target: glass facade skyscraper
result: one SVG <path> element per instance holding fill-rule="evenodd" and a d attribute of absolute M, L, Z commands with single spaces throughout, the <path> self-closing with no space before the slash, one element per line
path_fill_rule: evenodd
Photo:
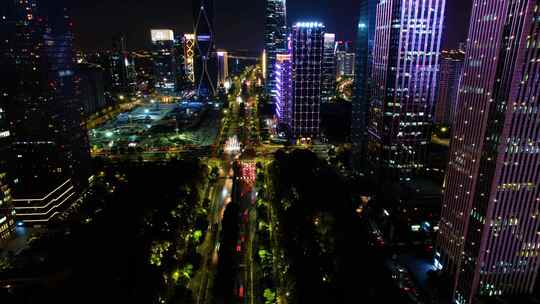
<path fill-rule="evenodd" d="M 335 46 L 335 34 L 331 33 L 326 33 L 324 36 L 324 48 L 323 69 L 322 102 L 329 102 L 333 98 L 335 94 L 336 78 L 336 69 Z"/>
<path fill-rule="evenodd" d="M 291 136 L 296 139 L 305 138 L 313 138 L 319 136 L 320 118 L 320 106 L 322 94 L 322 77 L 323 63 L 325 26 L 321 23 L 317 22 L 298 22 L 292 27 L 291 40 L 292 86 L 292 103 L 290 121 L 291 119 Z"/>
<path fill-rule="evenodd" d="M 355 53 L 351 52 L 341 51 L 337 51 L 335 55 L 336 61 L 336 76 L 338 79 L 342 77 L 353 77 L 355 72 Z"/>
<path fill-rule="evenodd" d="M 450 156 L 445 185 L 438 242 L 438 259 L 455 277 L 454 303 L 477 303 L 477 296 L 510 295 L 532 293 L 538 277 L 540 242 L 540 135 L 538 123 L 540 119 L 540 90 L 538 83 L 540 56 L 538 49 L 540 42 L 540 14 L 537 0 L 506 0 L 486 2 L 477 1 L 473 6 L 463 73 L 459 91 L 459 102 L 451 141 Z"/>
<path fill-rule="evenodd" d="M 378 2 L 373 55 L 373 85 L 368 127 L 369 137 L 369 156 L 374 165 L 383 169 L 381 173 L 394 177 L 412 172 L 425 167 L 428 143 L 430 142 L 431 113 L 435 98 L 439 54 L 445 7 L 445 0 L 422 1 L 410 0 L 388 0 Z"/>
<path fill-rule="evenodd" d="M 193 4 L 195 25 L 194 31 L 195 37 L 194 71 L 195 81 L 195 89 L 198 96 L 202 98 L 206 98 L 217 95 L 217 58 L 215 50 L 214 12 L 214 0 L 194 0 Z"/>
<path fill-rule="evenodd" d="M 367 144 L 367 115 L 369 107 L 371 84 L 371 75 L 372 67 L 375 30 L 376 10 L 377 0 L 362 0 L 360 3 L 360 12 L 357 25 L 355 72 L 354 87 L 354 94 L 352 104 L 351 131 L 351 141 L 360 153 L 360 157 L 363 162 Z"/>
<path fill-rule="evenodd" d="M 287 35 L 286 12 L 286 0 L 267 0 L 266 3 L 265 42 L 264 40 L 267 60 L 266 65 L 267 68 L 266 73 L 266 93 L 272 97 L 275 96 L 275 71 L 276 55 L 285 52 L 287 47 Z"/>
<path fill-rule="evenodd" d="M 108 84 L 111 93 L 115 95 L 120 94 L 133 94 L 136 88 L 136 75 L 134 61 L 127 50 L 127 43 L 125 35 L 120 35 L 113 40 L 113 49 L 109 56 L 109 59 L 107 63 L 109 67 Z"/>
<path fill-rule="evenodd" d="M 0 43 L 0 105 L 9 121 L 11 138 L 7 158 L 9 163 L 8 176 L 12 186 L 13 203 L 17 213 L 17 219 L 30 224 L 43 224 L 52 219 L 77 197 L 77 190 L 87 185 L 89 173 L 89 163 L 88 140 L 85 126 L 81 119 L 82 107 L 78 98 L 78 81 L 74 70 L 72 24 L 65 6 L 68 2 L 62 1 L 47 2 L 47 5 L 40 6 L 40 2 L 31 0 L 23 1 L 7 0 L 1 7 L 0 32 L 4 38 Z"/>
<path fill-rule="evenodd" d="M 441 52 L 440 65 L 437 98 L 435 109 L 434 121 L 438 124 L 452 125 L 455 118 L 455 113 L 458 100 L 458 93 L 460 78 L 462 73 L 465 54 L 462 50 L 453 50 L 451 51 L 445 51 Z"/>
<path fill-rule="evenodd" d="M 178 74 L 178 59 L 175 55 L 175 47 L 174 32 L 171 30 L 162 29 L 158 30 L 151 30 L 152 46 L 153 44 L 152 56 L 154 64 L 155 87 L 158 92 L 165 95 L 173 95 L 176 91 L 176 87 Z"/>
<path fill-rule="evenodd" d="M 12 204 L 12 197 L 11 188 L 9 184 L 8 167 L 9 148 L 11 143 L 11 133 L 9 129 L 9 122 L 7 118 L 5 110 L 0 106 L 0 246 L 11 239 L 13 235 L 15 226 L 15 210 Z"/>

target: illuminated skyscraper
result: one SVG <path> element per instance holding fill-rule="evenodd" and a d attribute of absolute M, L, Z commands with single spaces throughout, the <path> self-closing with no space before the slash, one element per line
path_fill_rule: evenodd
<path fill-rule="evenodd" d="M 177 59 L 175 55 L 175 44 L 174 35 L 173 30 L 159 29 L 157 30 L 151 30 L 151 36 L 153 47 L 152 54 L 154 65 L 155 85 L 156 91 L 166 95 L 172 95 L 176 92 L 177 75 L 178 71 L 177 64 Z"/>
<path fill-rule="evenodd" d="M 228 77 L 228 53 L 225 51 L 219 51 L 217 52 L 218 60 L 218 86 L 220 87 L 224 86 L 225 82 Z"/>
<path fill-rule="evenodd" d="M 371 76 L 373 56 L 377 0 L 362 0 L 360 3 L 360 12 L 357 27 L 356 52 L 354 88 L 354 94 L 352 104 L 351 131 L 351 141 L 360 153 L 360 158 L 363 163 L 367 147 L 367 117 L 369 106 L 371 86 Z"/>
<path fill-rule="evenodd" d="M 350 42 L 346 41 L 339 41 L 335 43 L 335 48 L 334 52 L 336 68 L 335 69 L 336 73 L 336 77 L 339 78 L 344 77 L 342 76 L 350 77 L 354 76 L 355 62 L 355 55 L 350 44 Z"/>
<path fill-rule="evenodd" d="M 276 117 L 278 121 L 280 131 L 285 131 L 287 134 L 290 130 L 290 128 L 291 118 L 290 120 L 292 101 L 292 83 L 291 54 L 277 54 L 276 57 L 275 73 L 276 81 Z"/>
<path fill-rule="evenodd" d="M 11 133 L 9 129 L 9 122 L 7 118 L 6 113 L 3 108 L 0 107 L 0 247 L 7 241 L 11 239 L 13 235 L 15 226 L 15 210 L 12 204 L 12 196 L 11 189 L 8 178 L 8 164 L 9 150 L 11 143 Z"/>
<path fill-rule="evenodd" d="M 322 91 L 322 77 L 323 63 L 325 26 L 321 23 L 317 22 L 298 22 L 293 26 L 291 36 L 292 89 L 292 104 L 290 116 L 291 126 L 291 134 L 293 138 L 312 138 L 319 136 L 320 116 L 320 107 Z"/>
<path fill-rule="evenodd" d="M 455 275 L 454 303 L 476 303 L 479 296 L 527 294 L 532 292 L 538 276 L 540 240 L 540 135 L 538 123 L 540 119 L 540 88 L 538 84 L 540 61 L 538 50 L 540 43 L 540 14 L 537 0 L 504 0 L 487 2 L 475 1 L 473 6 L 463 73 L 459 93 L 459 98 L 450 151 L 450 157 L 445 186 L 438 242 L 438 261 Z"/>
<path fill-rule="evenodd" d="M 336 66 L 337 78 L 340 78 L 344 76 L 347 77 L 353 77 L 354 75 L 355 63 L 355 53 L 342 52 L 338 52 L 336 55 Z"/>
<path fill-rule="evenodd" d="M 214 5 L 213 0 L 194 0 L 193 3 L 195 26 L 194 30 L 195 36 L 195 62 L 194 66 L 195 70 L 195 88 L 198 96 L 205 98 L 216 95 L 217 91 L 217 61 L 215 49 L 214 13 Z"/>
<path fill-rule="evenodd" d="M 405 175 L 425 166 L 428 144 L 430 140 L 431 113 L 435 98 L 439 54 L 445 7 L 445 0 L 420 1 L 414 0 L 388 0 L 378 2 L 373 55 L 373 86 L 370 109 L 368 130 L 369 134 L 369 156 L 374 165 L 383 169 L 382 173 L 396 177 L 401 173 Z"/>
<path fill-rule="evenodd" d="M 275 71 L 276 55 L 285 52 L 287 47 L 287 35 L 286 12 L 286 0 L 266 0 L 266 7 L 265 41 L 267 75 L 266 90 L 270 96 L 275 96 Z"/>
<path fill-rule="evenodd" d="M 331 33 L 326 33 L 324 36 L 324 46 L 323 71 L 322 98 L 322 102 L 329 102 L 335 94 L 336 78 L 336 74 L 335 67 L 336 69 L 335 50 L 335 34 Z"/>
<path fill-rule="evenodd" d="M 195 70 L 194 66 L 195 48 L 196 47 L 195 42 L 195 34 L 184 34 L 183 40 L 184 54 L 184 70 L 187 78 L 193 85 L 195 82 Z"/>
<path fill-rule="evenodd" d="M 127 50 L 126 43 L 126 38 L 123 34 L 114 39 L 112 52 L 110 54 L 108 63 L 109 69 L 108 85 L 110 85 L 110 93 L 114 95 L 123 94 L 130 94 L 134 93 L 136 85 L 136 75 L 134 61 Z"/>
<path fill-rule="evenodd" d="M 434 121 L 438 124 L 452 125 L 455 117 L 455 113 L 457 104 L 459 84 L 460 79 L 463 68 L 463 63 L 465 55 L 464 51 L 455 50 L 450 51 L 443 51 L 441 54 L 437 98 Z"/>
<path fill-rule="evenodd" d="M 70 18 L 65 6 L 68 1 L 51 1 L 41 7 L 38 1 L 7 0 L 1 7 L 0 33 L 4 38 L 0 43 L 0 104 L 10 124 L 11 144 L 7 158 L 9 162 L 8 177 L 12 183 L 13 203 L 17 213 L 17 220 L 30 224 L 46 224 L 77 198 L 78 191 L 88 183 L 89 169 L 89 158 L 87 132 L 81 119 L 81 105 L 77 95 L 77 78 L 75 74 L 72 48 L 73 38 Z"/>

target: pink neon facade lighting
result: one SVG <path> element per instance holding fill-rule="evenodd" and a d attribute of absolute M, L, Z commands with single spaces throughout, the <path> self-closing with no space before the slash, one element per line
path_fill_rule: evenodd
<path fill-rule="evenodd" d="M 425 161 L 430 134 L 431 118 L 435 95 L 441 37 L 444 16 L 445 0 L 383 0 L 378 2 L 373 55 L 373 68 L 372 73 L 373 87 L 368 126 L 370 158 L 376 165 L 395 173 L 408 172 L 425 167 Z"/>
<path fill-rule="evenodd" d="M 454 302 L 459 303 L 474 303 L 477 296 L 509 295 L 531 293 L 537 277 L 540 246 L 540 152 L 539 63 L 540 55 L 538 47 L 540 45 L 537 0 L 474 1 L 463 75 L 459 95 L 457 115 L 455 122 L 444 194 L 438 242 L 438 248 L 442 263 L 455 275 Z"/>

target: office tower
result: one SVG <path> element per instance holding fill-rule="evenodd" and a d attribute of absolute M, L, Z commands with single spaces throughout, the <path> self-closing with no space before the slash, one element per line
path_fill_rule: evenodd
<path fill-rule="evenodd" d="M 435 98 L 439 54 L 445 5 L 445 0 L 422 1 L 404 0 L 390 0 L 378 2 L 373 55 L 373 68 L 372 72 L 373 84 L 368 126 L 369 140 L 369 156 L 372 164 L 383 169 L 380 173 L 396 178 L 400 173 L 406 175 L 425 166 L 428 143 L 430 142 L 431 111 Z"/>
<path fill-rule="evenodd" d="M 133 52 L 133 63 L 136 68 L 137 82 L 137 90 L 146 95 L 152 94 L 154 87 L 154 65 L 152 53 L 151 51 L 142 51 L 138 52 Z M 106 97 L 106 102 L 110 101 Z"/>
<path fill-rule="evenodd" d="M 292 98 L 292 75 L 291 54 L 277 54 L 276 57 L 275 71 L 276 83 L 276 95 L 275 99 L 276 109 L 276 118 L 278 122 L 278 128 L 280 132 L 288 133 L 290 130 Z"/>
<path fill-rule="evenodd" d="M 334 51 L 335 49 L 335 34 L 331 33 L 326 33 L 324 36 L 324 48 L 323 69 L 322 98 L 322 102 L 330 102 L 335 95 L 336 77 L 336 70 L 335 72 L 336 64 Z"/>
<path fill-rule="evenodd" d="M 229 70 L 228 63 L 228 53 L 225 51 L 219 51 L 217 52 L 218 60 L 218 87 L 223 87 L 228 77 L 228 68 Z"/>
<path fill-rule="evenodd" d="M 459 50 L 441 51 L 440 61 L 439 76 L 437 98 L 435 109 L 434 121 L 438 124 L 452 125 L 454 119 L 458 96 L 459 83 L 461 75 L 465 53 Z"/>
<path fill-rule="evenodd" d="M 195 52 L 195 88 L 198 96 L 202 98 L 206 98 L 217 95 L 217 60 L 215 51 L 214 8 L 213 0 L 194 0 L 193 4 L 195 25 L 195 41 L 196 45 Z"/>
<path fill-rule="evenodd" d="M 325 28 L 323 24 L 318 22 L 300 22 L 293 25 L 291 36 L 292 86 L 292 100 L 293 100 L 291 112 L 291 136 L 296 139 L 317 137 L 319 135 L 320 117 L 320 107 L 322 88 L 322 76 L 324 45 L 324 38 Z"/>
<path fill-rule="evenodd" d="M 266 3 L 265 43 L 266 59 L 266 80 L 267 78 L 266 87 L 266 91 L 268 95 L 275 96 L 275 71 L 276 55 L 285 52 L 287 47 L 287 33 L 286 10 L 286 0 L 267 0 Z"/>
<path fill-rule="evenodd" d="M 108 67 L 110 73 L 106 82 L 111 87 L 107 89 L 112 96 L 117 95 L 130 94 L 134 93 L 136 86 L 136 75 L 134 61 L 127 50 L 126 41 L 126 36 L 120 35 L 113 40 L 113 47 L 109 57 Z"/>
<path fill-rule="evenodd" d="M 176 69 L 174 75 L 175 81 L 175 85 L 176 93 L 180 93 L 186 88 L 188 80 L 185 76 L 184 67 L 185 67 L 184 60 L 183 34 L 176 34 L 174 38 L 173 56 L 174 56 L 176 62 L 175 67 Z"/>
<path fill-rule="evenodd" d="M 342 52 L 338 52 L 336 55 L 336 66 L 337 78 L 346 77 L 353 77 L 354 75 L 355 61 L 355 55 L 354 53 Z"/>
<path fill-rule="evenodd" d="M 0 106 L 0 247 L 12 238 L 15 227 L 15 210 L 12 204 L 11 188 L 9 184 L 8 165 L 7 163 L 9 155 L 9 149 L 11 142 L 11 133 L 9 129 L 9 122 L 6 116 L 5 110 Z"/>
<path fill-rule="evenodd" d="M 338 79 L 344 76 L 349 77 L 354 76 L 355 62 L 355 55 L 349 42 L 337 41 L 335 46 L 335 50 L 336 76 Z"/>
<path fill-rule="evenodd" d="M 157 29 L 155 30 L 151 30 L 152 48 L 152 56 L 154 64 L 155 86 L 156 91 L 165 95 L 172 95 L 176 92 L 177 60 L 175 57 L 174 34 L 172 30 L 162 29 Z"/>
<path fill-rule="evenodd" d="M 372 62 L 375 31 L 376 12 L 377 0 L 362 0 L 360 3 L 360 12 L 357 27 L 355 71 L 354 88 L 354 94 L 352 102 L 351 133 L 351 141 L 360 154 L 360 158 L 363 163 L 367 146 L 367 119 L 370 99 Z"/>
<path fill-rule="evenodd" d="M 103 77 L 104 73 L 104 69 L 99 65 L 87 63 L 82 63 L 77 66 L 79 78 L 80 98 L 83 108 L 85 116 L 89 116 L 96 113 L 105 107 L 104 81 Z"/>
<path fill-rule="evenodd" d="M 47 2 L 47 5 L 40 6 L 38 1 L 28 1 L 8 0 L 1 6 L 2 16 L 0 23 L 2 38 L 0 45 L 0 104 L 10 124 L 11 144 L 7 158 L 9 163 L 8 177 L 12 187 L 13 204 L 17 212 L 17 220 L 30 224 L 46 224 L 74 201 L 78 196 L 79 191 L 88 184 L 89 170 L 88 140 L 85 127 L 81 119 L 81 106 L 77 97 L 76 76 L 74 70 L 72 24 L 63 1 Z"/>
<path fill-rule="evenodd" d="M 195 84 L 195 70 L 194 66 L 195 46 L 195 34 L 184 34 L 183 38 L 184 56 L 184 69 L 187 79 L 191 84 Z"/>
<path fill-rule="evenodd" d="M 533 291 L 538 274 L 540 243 L 540 133 L 537 125 L 540 120 L 539 102 L 540 90 L 538 84 L 540 57 L 538 51 L 540 27 L 538 1 L 529 0 L 507 0 L 492 2 L 478 2 L 473 6 L 463 73 L 459 93 L 459 101 L 450 149 L 450 157 L 445 186 L 438 242 L 439 262 L 455 275 L 454 303 L 475 303 L 478 296 L 527 294 Z"/>

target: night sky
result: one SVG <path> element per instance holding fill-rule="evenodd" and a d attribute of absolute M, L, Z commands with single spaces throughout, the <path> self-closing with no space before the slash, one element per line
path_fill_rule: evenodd
<path fill-rule="evenodd" d="M 77 46 L 86 50 L 109 48 L 113 36 L 119 33 L 126 33 L 128 38 L 128 48 L 133 49 L 148 48 L 150 39 L 149 34 L 150 28 L 169 28 L 181 32 L 193 32 L 191 0 L 71 0 Z M 216 10 L 216 36 L 218 48 L 235 49 L 262 50 L 263 46 L 264 12 L 265 0 L 215 0 Z M 318 20 L 326 24 L 328 32 L 335 32 L 340 40 L 353 40 L 358 8 L 358 1 L 350 0 L 288 0 L 288 22 Z M 447 0 L 446 29 L 444 37 L 443 48 L 457 47 L 458 43 L 466 39 L 472 0 Z"/>

